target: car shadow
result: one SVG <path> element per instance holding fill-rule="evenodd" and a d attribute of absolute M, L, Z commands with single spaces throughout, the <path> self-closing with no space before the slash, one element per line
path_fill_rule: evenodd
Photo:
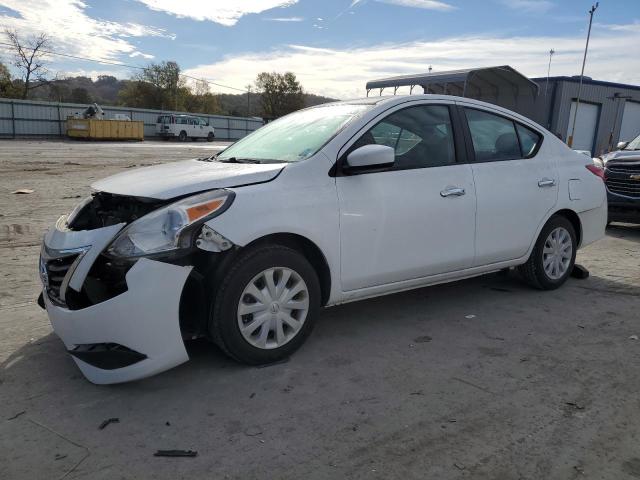
<path fill-rule="evenodd" d="M 607 235 L 617 238 L 624 238 L 636 242 L 640 242 L 640 224 L 632 224 L 612 222 L 607 228 L 606 231 Z"/>

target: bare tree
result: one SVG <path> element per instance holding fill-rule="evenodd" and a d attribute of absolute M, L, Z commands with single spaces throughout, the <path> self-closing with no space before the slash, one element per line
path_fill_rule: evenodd
<path fill-rule="evenodd" d="M 49 38 L 45 32 L 35 36 L 30 37 L 23 41 L 15 30 L 6 29 L 5 34 L 12 45 L 14 52 L 14 58 L 13 65 L 22 72 L 23 86 L 21 98 L 26 99 L 30 91 L 48 83 L 46 79 L 47 70 L 45 65 L 46 61 L 46 51 L 51 47 Z"/>

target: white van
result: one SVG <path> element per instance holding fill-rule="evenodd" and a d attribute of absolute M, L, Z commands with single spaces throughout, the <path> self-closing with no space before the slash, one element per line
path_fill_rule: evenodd
<path fill-rule="evenodd" d="M 188 115 L 163 114 L 158 117 L 156 127 L 156 133 L 160 136 L 166 138 L 176 137 L 181 141 L 186 141 L 188 137 L 194 140 L 200 138 L 206 138 L 210 143 L 215 138 L 214 129 L 207 120 L 199 117 Z"/>

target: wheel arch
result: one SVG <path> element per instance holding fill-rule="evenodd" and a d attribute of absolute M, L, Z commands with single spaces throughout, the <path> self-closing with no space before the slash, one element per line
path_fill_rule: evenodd
<path fill-rule="evenodd" d="M 298 251 L 306 257 L 318 275 L 321 289 L 321 303 L 323 306 L 327 304 L 330 296 L 332 282 L 330 269 L 326 257 L 320 248 L 312 241 L 303 235 L 286 232 L 268 234 L 253 240 L 242 248 L 243 250 L 267 244 L 272 245 L 283 245 Z"/>
<path fill-rule="evenodd" d="M 562 209 L 555 212 L 554 215 L 562 216 L 563 217 L 570 221 L 573 227 L 576 234 L 576 243 L 579 248 L 582 241 L 582 226 L 581 221 L 578 215 L 575 211 L 568 209 Z"/>

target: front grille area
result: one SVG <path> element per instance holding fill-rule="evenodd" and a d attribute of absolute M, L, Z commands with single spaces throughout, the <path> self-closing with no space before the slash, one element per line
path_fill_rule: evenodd
<path fill-rule="evenodd" d="M 605 171 L 605 182 L 608 190 L 612 193 L 634 198 L 640 198 L 640 163 L 617 163 L 615 164 L 607 164 Z"/>
<path fill-rule="evenodd" d="M 640 174 L 640 163 L 635 164 L 627 163 L 629 164 L 619 163 L 617 164 L 607 164 L 606 169 L 613 173 L 625 174 L 627 175 Z"/>
<path fill-rule="evenodd" d="M 48 296 L 53 303 L 60 306 L 66 306 L 66 303 L 62 297 L 62 290 L 68 282 L 68 279 L 64 282 L 71 267 L 81 254 L 77 253 L 60 257 L 41 260 L 41 268 L 46 272 L 45 283 Z"/>

